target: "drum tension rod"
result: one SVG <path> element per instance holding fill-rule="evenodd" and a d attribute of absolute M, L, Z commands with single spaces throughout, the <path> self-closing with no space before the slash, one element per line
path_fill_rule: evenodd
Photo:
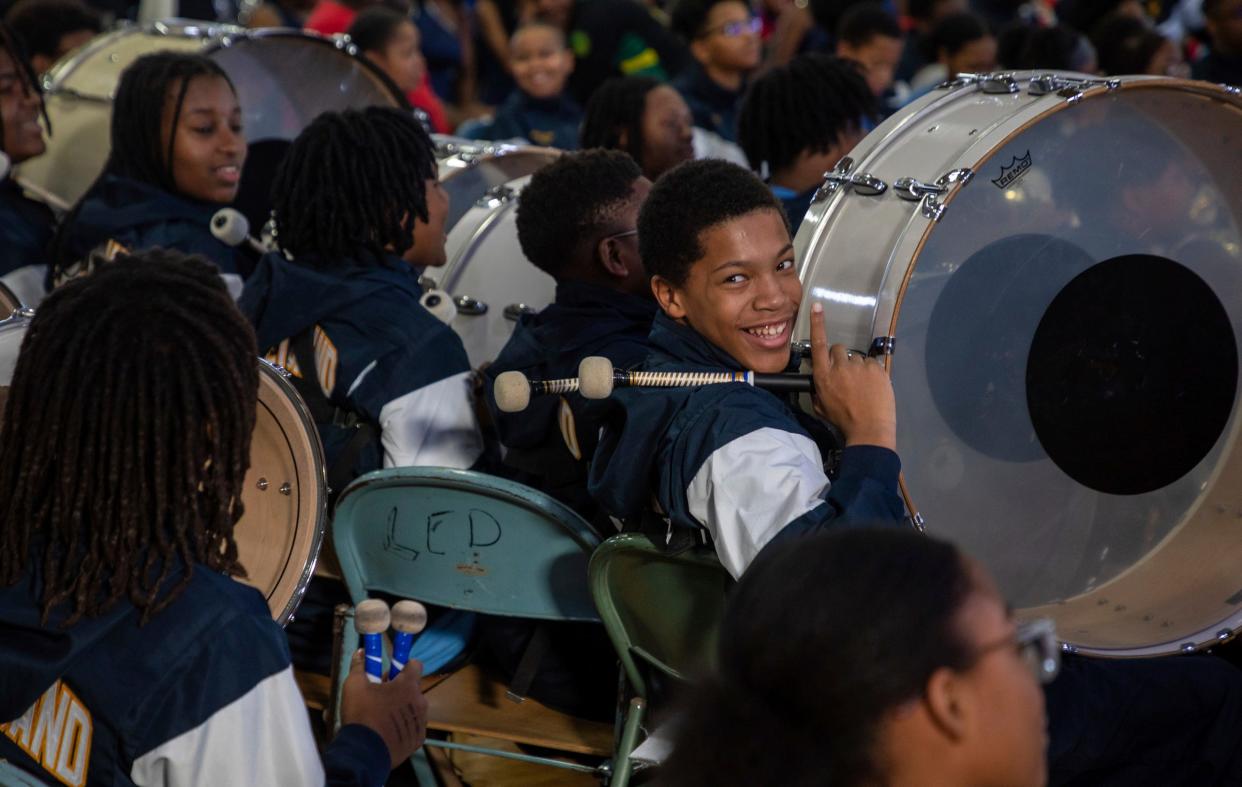
<path fill-rule="evenodd" d="M 945 207 L 942 201 L 954 185 L 964 185 L 973 178 L 973 171 L 967 167 L 950 171 L 931 184 L 926 183 L 911 177 L 900 178 L 894 182 L 893 188 L 899 198 L 909 201 L 921 201 L 921 211 L 924 217 L 936 223 L 942 218 Z"/>
<path fill-rule="evenodd" d="M 953 79 L 947 80 L 938 85 L 936 89 L 948 89 L 967 86 L 977 86 L 983 93 L 1001 95 L 1018 93 L 1020 88 L 1012 73 L 1003 72 L 981 74 L 969 73 L 959 73 Z"/>
<path fill-rule="evenodd" d="M 872 358 L 890 355 L 895 351 L 895 337 L 889 336 L 874 337 L 869 349 L 865 352 L 856 349 L 850 351 Z M 793 342 L 791 346 L 792 352 L 801 358 L 811 358 L 811 342 L 807 340 L 798 340 Z"/>

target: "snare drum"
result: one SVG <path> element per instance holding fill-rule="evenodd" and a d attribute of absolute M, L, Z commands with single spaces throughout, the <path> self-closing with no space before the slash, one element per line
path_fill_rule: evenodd
<path fill-rule="evenodd" d="M 1242 620 L 1242 447 L 1239 443 L 1238 377 L 1242 300 L 1242 99 L 1237 90 L 1196 82 L 1144 77 L 1098 80 L 1071 74 L 966 75 L 913 104 L 878 127 L 826 179 L 796 237 L 804 295 L 795 337 L 808 339 L 811 303 L 825 306 L 830 340 L 858 348 L 894 346 L 885 361 L 895 388 L 906 501 L 928 533 L 950 539 L 988 566 L 1021 616 L 1052 616 L 1065 643 L 1088 654 L 1141 657 L 1193 650 L 1233 637 Z"/>
<path fill-rule="evenodd" d="M 447 262 L 442 270 L 429 269 L 423 274 L 453 296 L 458 312 L 451 325 L 462 338 L 473 368 L 495 359 L 508 340 L 521 314 L 538 311 L 555 300 L 555 280 L 524 258 L 518 241 L 515 220 L 520 193 L 532 173 L 559 157 L 562 152 L 548 148 L 469 142 L 436 136 L 441 181 L 450 198 L 446 252 Z"/>
<path fill-rule="evenodd" d="M 109 153 L 111 103 L 122 71 L 140 56 L 165 49 L 201 53 L 216 61 L 230 77 L 238 96 L 250 148 L 237 203 L 255 228 L 267 220 L 267 188 L 287 145 L 321 112 L 378 105 L 401 106 L 402 102 L 379 71 L 345 40 L 288 30 L 248 30 L 234 26 L 203 23 L 162 22 L 142 29 L 127 28 L 101 36 L 56 65 L 44 79 L 46 109 L 53 128 L 46 153 L 19 166 L 19 178 L 39 193 L 48 194 L 67 205 L 74 203 L 97 177 Z"/>
<path fill-rule="evenodd" d="M 307 587 L 323 543 L 327 517 L 327 495 L 325 461 L 318 433 L 305 405 L 280 368 L 259 359 L 259 383 L 257 416 L 251 444 L 250 466 L 241 492 L 245 511 L 234 530 L 240 562 L 248 574 L 242 581 L 264 593 L 274 619 L 283 626 L 291 620 Z M 6 398 L 21 344 L 34 312 L 23 309 L 0 323 L 0 409 Z"/>

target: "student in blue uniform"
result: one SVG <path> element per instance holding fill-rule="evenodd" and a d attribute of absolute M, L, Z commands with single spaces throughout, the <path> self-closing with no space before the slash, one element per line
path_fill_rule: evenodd
<path fill-rule="evenodd" d="M 382 467 L 409 466 L 472 467 L 482 454 L 482 440 L 472 403 L 471 368 L 462 342 L 452 330 L 420 305 L 419 269 L 445 264 L 445 221 L 449 200 L 437 179 L 432 139 L 411 114 L 389 107 L 321 114 L 291 145 L 272 183 L 273 210 L 281 251 L 264 255 L 238 303 L 255 327 L 260 350 L 289 371 L 312 412 L 325 446 L 330 486 L 339 492 L 357 475 Z M 331 611 L 337 594 L 313 581 L 297 623 L 289 627 L 297 664 L 326 673 L 329 668 Z M 419 649 L 430 671 L 438 668 L 463 649 L 469 617 L 454 614 L 434 619 L 428 632 L 457 631 L 446 651 L 436 658 Z M 420 649 L 440 635 L 423 633 Z"/>
<path fill-rule="evenodd" d="M 819 54 L 798 56 L 788 64 L 768 71 L 753 82 L 743 103 L 739 120 L 739 142 L 752 169 L 764 177 L 785 208 L 792 231 L 796 232 L 824 175 L 863 138 L 863 127 L 875 118 L 875 101 L 866 82 L 854 66 L 842 60 Z M 773 123 L 772 118 L 781 118 L 781 123 Z"/>
<path fill-rule="evenodd" d="M 566 92 L 566 84 L 574 66 L 573 53 L 567 48 L 564 32 L 558 27 L 542 22 L 525 24 L 515 32 L 509 43 L 509 65 L 516 87 L 497 110 L 493 119 L 470 136 L 496 140 L 523 138 L 536 145 L 572 150 L 578 147 L 579 128 L 582 121 L 582 109 Z"/>
<path fill-rule="evenodd" d="M 358 654 L 344 688 L 342 729 L 320 758 L 290 664 L 287 646 L 260 593 L 231 578 L 244 575 L 234 538 L 255 419 L 258 385 L 254 335 L 209 263 L 161 250 L 119 258 L 92 276 L 68 284 L 46 298 L 29 330 L 10 388 L 0 453 L 0 756 L 52 783 L 71 785 L 308 784 L 377 785 L 422 743 L 428 707 L 420 692 L 417 664 L 392 682 L 368 684 Z"/>
<path fill-rule="evenodd" d="M 725 568 L 738 577 L 766 546 L 823 530 L 899 525 L 905 512 L 898 493 L 894 395 L 883 366 L 839 345 L 827 347 L 822 312 L 812 311 L 811 329 L 816 412 L 840 430 L 845 446 L 826 474 L 824 460 L 836 452 L 814 424 L 773 394 L 738 383 L 683 389 L 621 389 L 613 394 L 618 410 L 603 438 L 592 468 L 590 489 L 605 509 L 630 521 L 642 517 L 654 541 L 676 550 L 708 534 Z M 652 370 L 780 370 L 788 363 L 790 332 L 802 298 L 788 236 L 776 201 L 750 173 L 723 162 L 707 160 L 684 165 L 655 184 L 639 218 L 640 250 L 661 307 L 650 338 L 657 348 L 645 365 Z M 1212 655 L 1158 659 L 1104 660 L 1066 657 L 1060 677 L 1046 691 L 1051 732 L 1047 761 L 1051 784 L 1115 787 L 1242 783 L 1242 672 Z M 659 511 L 642 516 L 653 500 Z"/>
<path fill-rule="evenodd" d="M 595 91 L 587 104 L 580 139 L 582 148 L 609 148 L 626 152 L 638 163 L 644 175 L 653 182 L 666 171 L 683 162 L 694 158 L 693 119 L 689 108 L 675 88 L 645 75 L 608 79 Z"/>
<path fill-rule="evenodd" d="M 840 444 L 821 421 L 804 415 L 781 396 L 740 383 L 676 389 L 619 389 L 613 397 L 621 412 L 611 415 L 591 469 L 590 490 L 605 511 L 627 522 L 642 521 L 657 542 L 676 548 L 710 537 L 723 564 L 736 577 L 771 540 L 828 527 L 849 527 L 876 522 L 901 523 L 906 511 L 897 490 L 898 459 L 895 450 L 895 412 L 891 385 L 880 363 L 825 344 L 822 315 L 813 315 L 814 365 L 817 413 L 841 431 Z M 660 308 L 649 339 L 654 348 L 644 367 L 651 370 L 745 370 L 779 374 L 791 365 L 790 341 L 802 291 L 794 265 L 792 243 L 780 203 L 751 172 L 720 160 L 701 160 L 674 169 L 655 185 L 638 219 L 640 253 Z M 654 498 L 659 513 L 646 514 Z"/>
<path fill-rule="evenodd" d="M 687 43 L 694 61 L 673 82 L 691 109 L 695 126 L 713 132 L 728 142 L 737 142 L 737 116 L 747 77 L 759 66 L 762 54 L 760 35 L 763 21 L 752 14 L 749 5 L 739 0 L 681 0 L 672 7 L 671 26 Z"/>
<path fill-rule="evenodd" d="M 112 108 L 110 153 L 102 173 L 67 216 L 52 245 L 50 287 L 92 270 L 96 252 L 108 258 L 110 241 L 130 250 L 160 247 L 203 255 L 217 266 L 234 296 L 240 293 L 242 281 L 252 267 L 251 259 L 239 248 L 229 246 L 211 234 L 210 219 L 236 197 L 247 152 L 241 110 L 232 83 L 217 63 L 199 54 L 159 52 L 138 58 L 122 73 Z"/>
<path fill-rule="evenodd" d="M 42 203 L 29 199 L 12 176 L 12 165 L 42 155 L 46 147 L 39 121 L 43 106 L 36 76 L 24 58 L 12 32 L 7 26 L 0 25 L 0 158 L 4 171 L 0 176 L 0 280 L 32 306 L 36 304 L 43 291 L 47 248 L 54 230 L 55 220 L 51 210 Z"/>
<path fill-rule="evenodd" d="M 586 489 L 587 471 L 601 423 L 581 396 L 534 398 L 528 410 L 516 414 L 497 411 L 491 385 L 500 373 L 516 370 L 538 380 L 577 377 L 579 363 L 584 357 L 600 355 L 610 358 L 616 368 L 633 368 L 645 359 L 650 349 L 647 339 L 657 308 L 638 253 L 637 216 L 651 185 L 627 153 L 596 149 L 564 156 L 535 173 L 522 193 L 517 215 L 518 237 L 525 257 L 557 280 L 556 301 L 536 316 L 524 318 L 497 359 L 486 369 L 488 404 L 502 444 L 508 449 L 505 463 L 520 470 L 522 480 L 555 496 L 606 532 L 607 523 L 597 521 L 597 510 Z"/>

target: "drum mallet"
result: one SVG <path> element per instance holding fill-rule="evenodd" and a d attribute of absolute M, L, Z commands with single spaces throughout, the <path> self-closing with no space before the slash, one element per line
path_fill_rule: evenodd
<path fill-rule="evenodd" d="M 382 682 L 383 676 L 382 662 L 383 656 L 383 633 L 389 628 L 391 615 L 387 603 L 377 599 L 368 599 L 357 604 L 355 612 L 355 628 L 363 638 L 365 651 L 365 668 L 368 681 L 375 683 Z"/>
<path fill-rule="evenodd" d="M 425 608 L 420 602 L 409 600 L 402 600 L 393 605 L 391 612 L 391 624 L 395 632 L 389 676 L 391 681 L 404 669 L 413 645 L 414 637 L 425 628 L 427 621 L 427 613 Z"/>
<path fill-rule="evenodd" d="M 210 231 L 216 239 L 231 247 L 236 247 L 244 244 L 259 254 L 267 254 L 270 250 L 259 241 L 249 235 L 249 222 L 245 215 L 234 209 L 226 207 L 219 210 L 213 215 L 210 221 Z"/>
<path fill-rule="evenodd" d="M 529 379 L 519 371 L 508 371 L 497 376 L 492 390 L 499 410 L 509 413 L 523 411 L 529 406 L 531 395 L 559 394 L 568 393 L 579 390 L 579 381 L 575 378 L 542 381 Z"/>

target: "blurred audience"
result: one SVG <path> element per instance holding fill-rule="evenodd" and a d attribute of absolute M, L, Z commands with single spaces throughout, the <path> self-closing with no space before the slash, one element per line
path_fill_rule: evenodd
<path fill-rule="evenodd" d="M 1208 55 L 1193 68 L 1195 78 L 1242 87 L 1242 0 L 1204 0 L 1202 7 L 1206 22 L 1206 29 L 1211 41 L 1211 48 Z"/>
<path fill-rule="evenodd" d="M 903 34 L 897 21 L 880 3 L 863 3 L 852 7 L 841 16 L 837 30 L 836 53 L 839 57 L 853 61 L 860 65 L 871 90 L 877 97 L 882 96 L 891 88 L 903 48 Z"/>
<path fill-rule="evenodd" d="M 582 149 L 601 148 L 622 150 L 630 155 L 639 165 L 645 177 L 653 182 L 666 171 L 694 157 L 692 119 L 689 107 L 675 89 L 651 77 L 636 76 L 609 79 L 595 91 L 587 105 L 580 138 Z"/>
<path fill-rule="evenodd" d="M 46 73 L 55 62 L 71 51 L 85 44 L 102 30 L 99 14 L 79 0 L 19 0 L 9 8 L 4 18 L 24 47 L 32 68 L 39 75 Z"/>
<path fill-rule="evenodd" d="M 987 73 L 994 70 L 997 64 L 997 42 L 983 18 L 973 13 L 963 12 L 944 17 L 935 26 L 925 40 L 926 48 L 925 53 L 931 62 L 917 73 L 911 81 L 911 93 L 909 100 L 922 96 L 944 81 L 952 78 L 961 73 Z"/>
<path fill-rule="evenodd" d="M 358 13 L 346 32 L 363 55 L 380 69 L 407 98 L 411 104 L 426 113 L 433 130 L 447 133 L 449 125 L 442 103 L 430 86 L 425 60 L 420 49 L 420 33 L 408 16 L 386 6 L 375 6 Z"/>
<path fill-rule="evenodd" d="M 671 28 L 687 42 L 693 60 L 673 83 L 691 109 L 695 125 L 731 142 L 736 140 L 737 113 L 747 77 L 760 65 L 762 23 L 742 0 L 680 0 L 672 9 Z"/>
<path fill-rule="evenodd" d="M 1106 75 L 1144 74 L 1148 75 L 1189 77 L 1189 69 L 1183 61 L 1181 53 L 1175 43 L 1161 34 L 1141 20 L 1125 14 L 1114 14 L 1100 21 L 1094 28 L 1090 37 L 1097 53 L 1099 70 Z"/>

